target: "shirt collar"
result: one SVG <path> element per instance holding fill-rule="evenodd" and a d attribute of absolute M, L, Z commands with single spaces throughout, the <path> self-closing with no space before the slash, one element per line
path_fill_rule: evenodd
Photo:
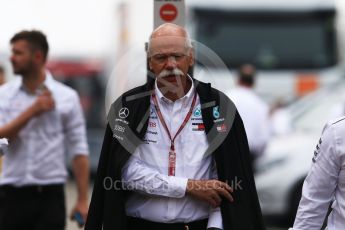
<path fill-rule="evenodd" d="M 183 100 L 184 102 L 188 102 L 192 98 L 194 90 L 194 83 L 192 78 L 191 78 L 188 73 L 187 76 L 191 82 L 192 84 L 189 90 L 186 95 L 179 99 L 177 100 Z M 172 101 L 164 96 L 160 90 L 159 89 L 157 85 L 157 78 L 155 81 L 155 93 L 159 99 L 160 101 L 169 102 L 167 103 L 172 103 Z"/>
<path fill-rule="evenodd" d="M 44 86 L 50 91 L 52 91 L 54 87 L 53 86 L 53 77 L 51 73 L 47 70 L 45 72 L 45 79 L 43 83 Z M 16 86 L 16 90 L 15 88 L 14 93 L 20 91 L 18 90 L 23 90 L 25 91 L 23 84 L 23 81 L 21 76 Z"/>

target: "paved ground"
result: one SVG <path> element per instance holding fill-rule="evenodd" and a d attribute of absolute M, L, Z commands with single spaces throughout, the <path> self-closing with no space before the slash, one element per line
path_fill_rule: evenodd
<path fill-rule="evenodd" d="M 70 182 L 69 182 L 66 187 L 67 203 L 68 216 L 70 214 L 72 207 L 75 203 L 76 199 L 76 187 L 74 183 Z M 66 230 L 79 230 L 82 228 L 78 228 L 77 224 L 75 222 L 71 221 L 68 218 L 67 222 L 67 226 Z M 267 230 L 287 230 L 287 228 L 268 227 Z M 92 187 L 89 191 L 90 196 L 89 197 L 91 198 Z"/>

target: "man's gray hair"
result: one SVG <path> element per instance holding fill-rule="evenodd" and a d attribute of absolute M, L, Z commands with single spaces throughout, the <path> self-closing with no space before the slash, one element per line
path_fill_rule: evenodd
<path fill-rule="evenodd" d="M 178 28 L 183 30 L 185 34 L 185 48 L 188 49 L 192 49 L 193 47 L 190 37 L 187 31 L 182 27 L 172 23 L 165 23 L 156 28 L 151 34 L 149 38 L 147 49 L 147 52 L 149 56 L 150 54 L 151 48 L 151 44 L 153 37 L 154 33 L 164 27 L 168 25 L 171 26 Z"/>

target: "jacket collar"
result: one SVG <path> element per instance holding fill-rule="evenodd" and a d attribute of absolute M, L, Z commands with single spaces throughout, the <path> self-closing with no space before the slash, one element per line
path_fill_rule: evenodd
<path fill-rule="evenodd" d="M 129 108 L 131 111 L 126 119 L 127 124 L 132 132 L 125 132 L 125 134 L 129 134 L 133 133 L 140 139 L 144 138 L 147 130 L 150 113 L 150 105 L 151 93 L 153 89 L 154 85 L 154 81 L 149 81 L 148 83 L 130 91 L 126 93 L 115 102 L 112 106 L 109 112 L 108 116 L 108 120 L 112 129 L 114 129 L 115 121 L 118 116 L 118 112 L 123 108 Z M 216 90 L 212 90 L 210 83 L 204 83 L 192 78 L 193 80 L 194 87 L 200 99 L 203 121 L 205 125 L 205 130 L 208 135 L 214 125 L 214 119 L 213 114 L 214 108 L 219 105 L 219 96 Z M 145 94 L 144 96 L 140 96 L 135 99 L 135 95 L 141 95 Z M 134 136 L 128 136 L 128 139 L 131 140 Z"/>
<path fill-rule="evenodd" d="M 219 95 L 215 94 L 211 89 L 211 84 L 209 83 L 204 83 L 199 81 L 192 77 L 191 78 L 193 81 L 193 85 L 197 92 L 200 99 L 202 113 L 203 121 L 205 125 L 205 130 L 207 134 L 210 131 L 213 126 L 213 108 L 219 105 Z M 140 133 L 139 135 L 140 137 L 144 137 L 147 127 L 149 117 L 147 117 L 146 125 Z M 144 104 L 149 105 L 150 105 L 150 97 L 146 97 L 145 100 Z M 150 87 L 150 82 L 148 82 L 145 86 L 145 88 L 149 88 L 152 87 L 152 82 Z"/>

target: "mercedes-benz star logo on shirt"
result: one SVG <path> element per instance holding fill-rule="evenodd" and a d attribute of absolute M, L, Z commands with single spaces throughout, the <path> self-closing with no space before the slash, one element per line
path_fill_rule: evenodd
<path fill-rule="evenodd" d="M 123 119 L 127 118 L 129 114 L 129 109 L 125 107 L 123 108 L 121 108 L 119 112 L 119 117 Z"/>

